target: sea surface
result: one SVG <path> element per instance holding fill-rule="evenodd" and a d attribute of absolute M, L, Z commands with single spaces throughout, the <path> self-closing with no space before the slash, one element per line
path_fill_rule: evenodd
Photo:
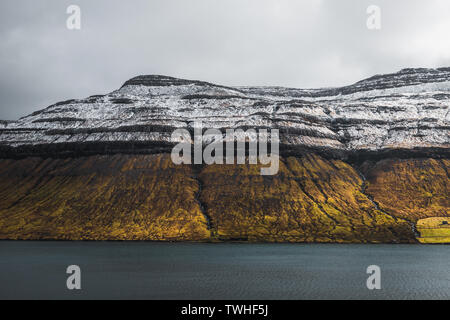
<path fill-rule="evenodd" d="M 0 241 L 0 299 L 227 299 L 450 299 L 450 246 L 412 245 L 277 244 L 248 244 L 234 243 L 212 244 L 134 242 L 32 242 Z M 81 270 L 81 290 L 68 290 L 65 283 L 70 275 L 65 272 L 69 265 L 78 265 Z M 369 265 L 378 265 L 381 270 L 381 290 L 369 290 L 365 284 L 369 276 L 366 272 Z"/>

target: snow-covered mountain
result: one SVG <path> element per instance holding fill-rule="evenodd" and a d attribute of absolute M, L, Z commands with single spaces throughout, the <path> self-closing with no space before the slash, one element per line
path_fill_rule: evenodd
<path fill-rule="evenodd" d="M 299 152 L 306 149 L 341 155 L 363 152 L 383 152 L 397 150 L 404 152 L 429 152 L 448 155 L 450 144 L 449 130 L 450 126 L 450 68 L 422 69 L 404 69 L 397 73 L 374 76 L 346 87 L 317 89 L 298 89 L 278 87 L 227 87 L 205 82 L 155 75 L 139 76 L 129 80 L 119 89 L 105 95 L 92 96 L 85 99 L 60 102 L 13 122 L 0 121 L 0 150 L 6 155 L 57 154 L 112 152 L 154 152 L 167 151 L 175 142 L 170 137 L 175 128 L 192 128 L 192 121 L 202 121 L 204 128 L 244 128 L 279 128 L 282 150 L 289 152 Z"/>

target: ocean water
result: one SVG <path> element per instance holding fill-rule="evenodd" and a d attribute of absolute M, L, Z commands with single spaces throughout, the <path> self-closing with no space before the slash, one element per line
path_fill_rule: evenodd
<path fill-rule="evenodd" d="M 0 241 L 0 299 L 228 299 L 450 299 L 450 246 L 414 245 L 275 244 L 248 244 L 234 243 L 212 244 L 133 242 L 30 242 Z M 66 286 L 67 277 L 66 270 L 69 265 L 78 265 L 81 269 L 81 290 L 68 290 Z M 369 290 L 365 284 L 369 275 L 365 272 L 369 265 L 378 265 L 381 269 L 381 290 Z"/>

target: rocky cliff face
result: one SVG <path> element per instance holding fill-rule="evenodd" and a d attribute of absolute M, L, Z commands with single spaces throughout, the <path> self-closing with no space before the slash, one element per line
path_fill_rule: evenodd
<path fill-rule="evenodd" d="M 234 128 L 275 128 L 280 130 L 281 148 L 287 154 L 294 155 L 312 151 L 341 158 L 363 154 L 394 152 L 398 154 L 415 153 L 436 157 L 448 155 L 450 143 L 449 134 L 450 68 L 436 69 L 406 69 L 394 74 L 375 76 L 347 87 L 308 90 L 273 87 L 226 87 L 204 82 L 179 79 L 163 76 L 140 76 L 127 81 L 120 89 L 105 95 L 60 102 L 13 122 L 0 124 L 0 148 L 4 155 L 12 156 L 68 154 L 72 155 L 123 152 L 136 152 L 155 153 L 167 151 L 176 143 L 170 135 L 177 128 L 192 128 L 192 121 L 202 121 L 204 127 L 221 129 Z"/>

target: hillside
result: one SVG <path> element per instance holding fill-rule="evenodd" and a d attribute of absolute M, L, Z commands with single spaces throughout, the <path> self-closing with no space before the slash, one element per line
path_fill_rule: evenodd
<path fill-rule="evenodd" d="M 449 183 L 450 68 L 434 69 L 407 69 L 388 75 L 378 75 L 343 88 L 301 89 L 274 87 L 227 87 L 201 81 L 179 79 L 163 76 L 140 76 L 129 80 L 119 89 L 108 94 L 60 102 L 15 121 L 0 122 L 0 239 L 135 240 L 182 241 L 237 241 L 371 243 L 390 242 L 412 243 L 422 239 L 417 223 L 426 218 L 448 217 L 450 212 Z M 260 165 L 173 165 L 169 153 L 177 142 L 170 136 L 176 128 L 185 128 L 193 132 L 193 121 L 202 121 L 204 128 L 233 129 L 280 129 L 280 170 L 275 176 L 260 176 Z"/>

